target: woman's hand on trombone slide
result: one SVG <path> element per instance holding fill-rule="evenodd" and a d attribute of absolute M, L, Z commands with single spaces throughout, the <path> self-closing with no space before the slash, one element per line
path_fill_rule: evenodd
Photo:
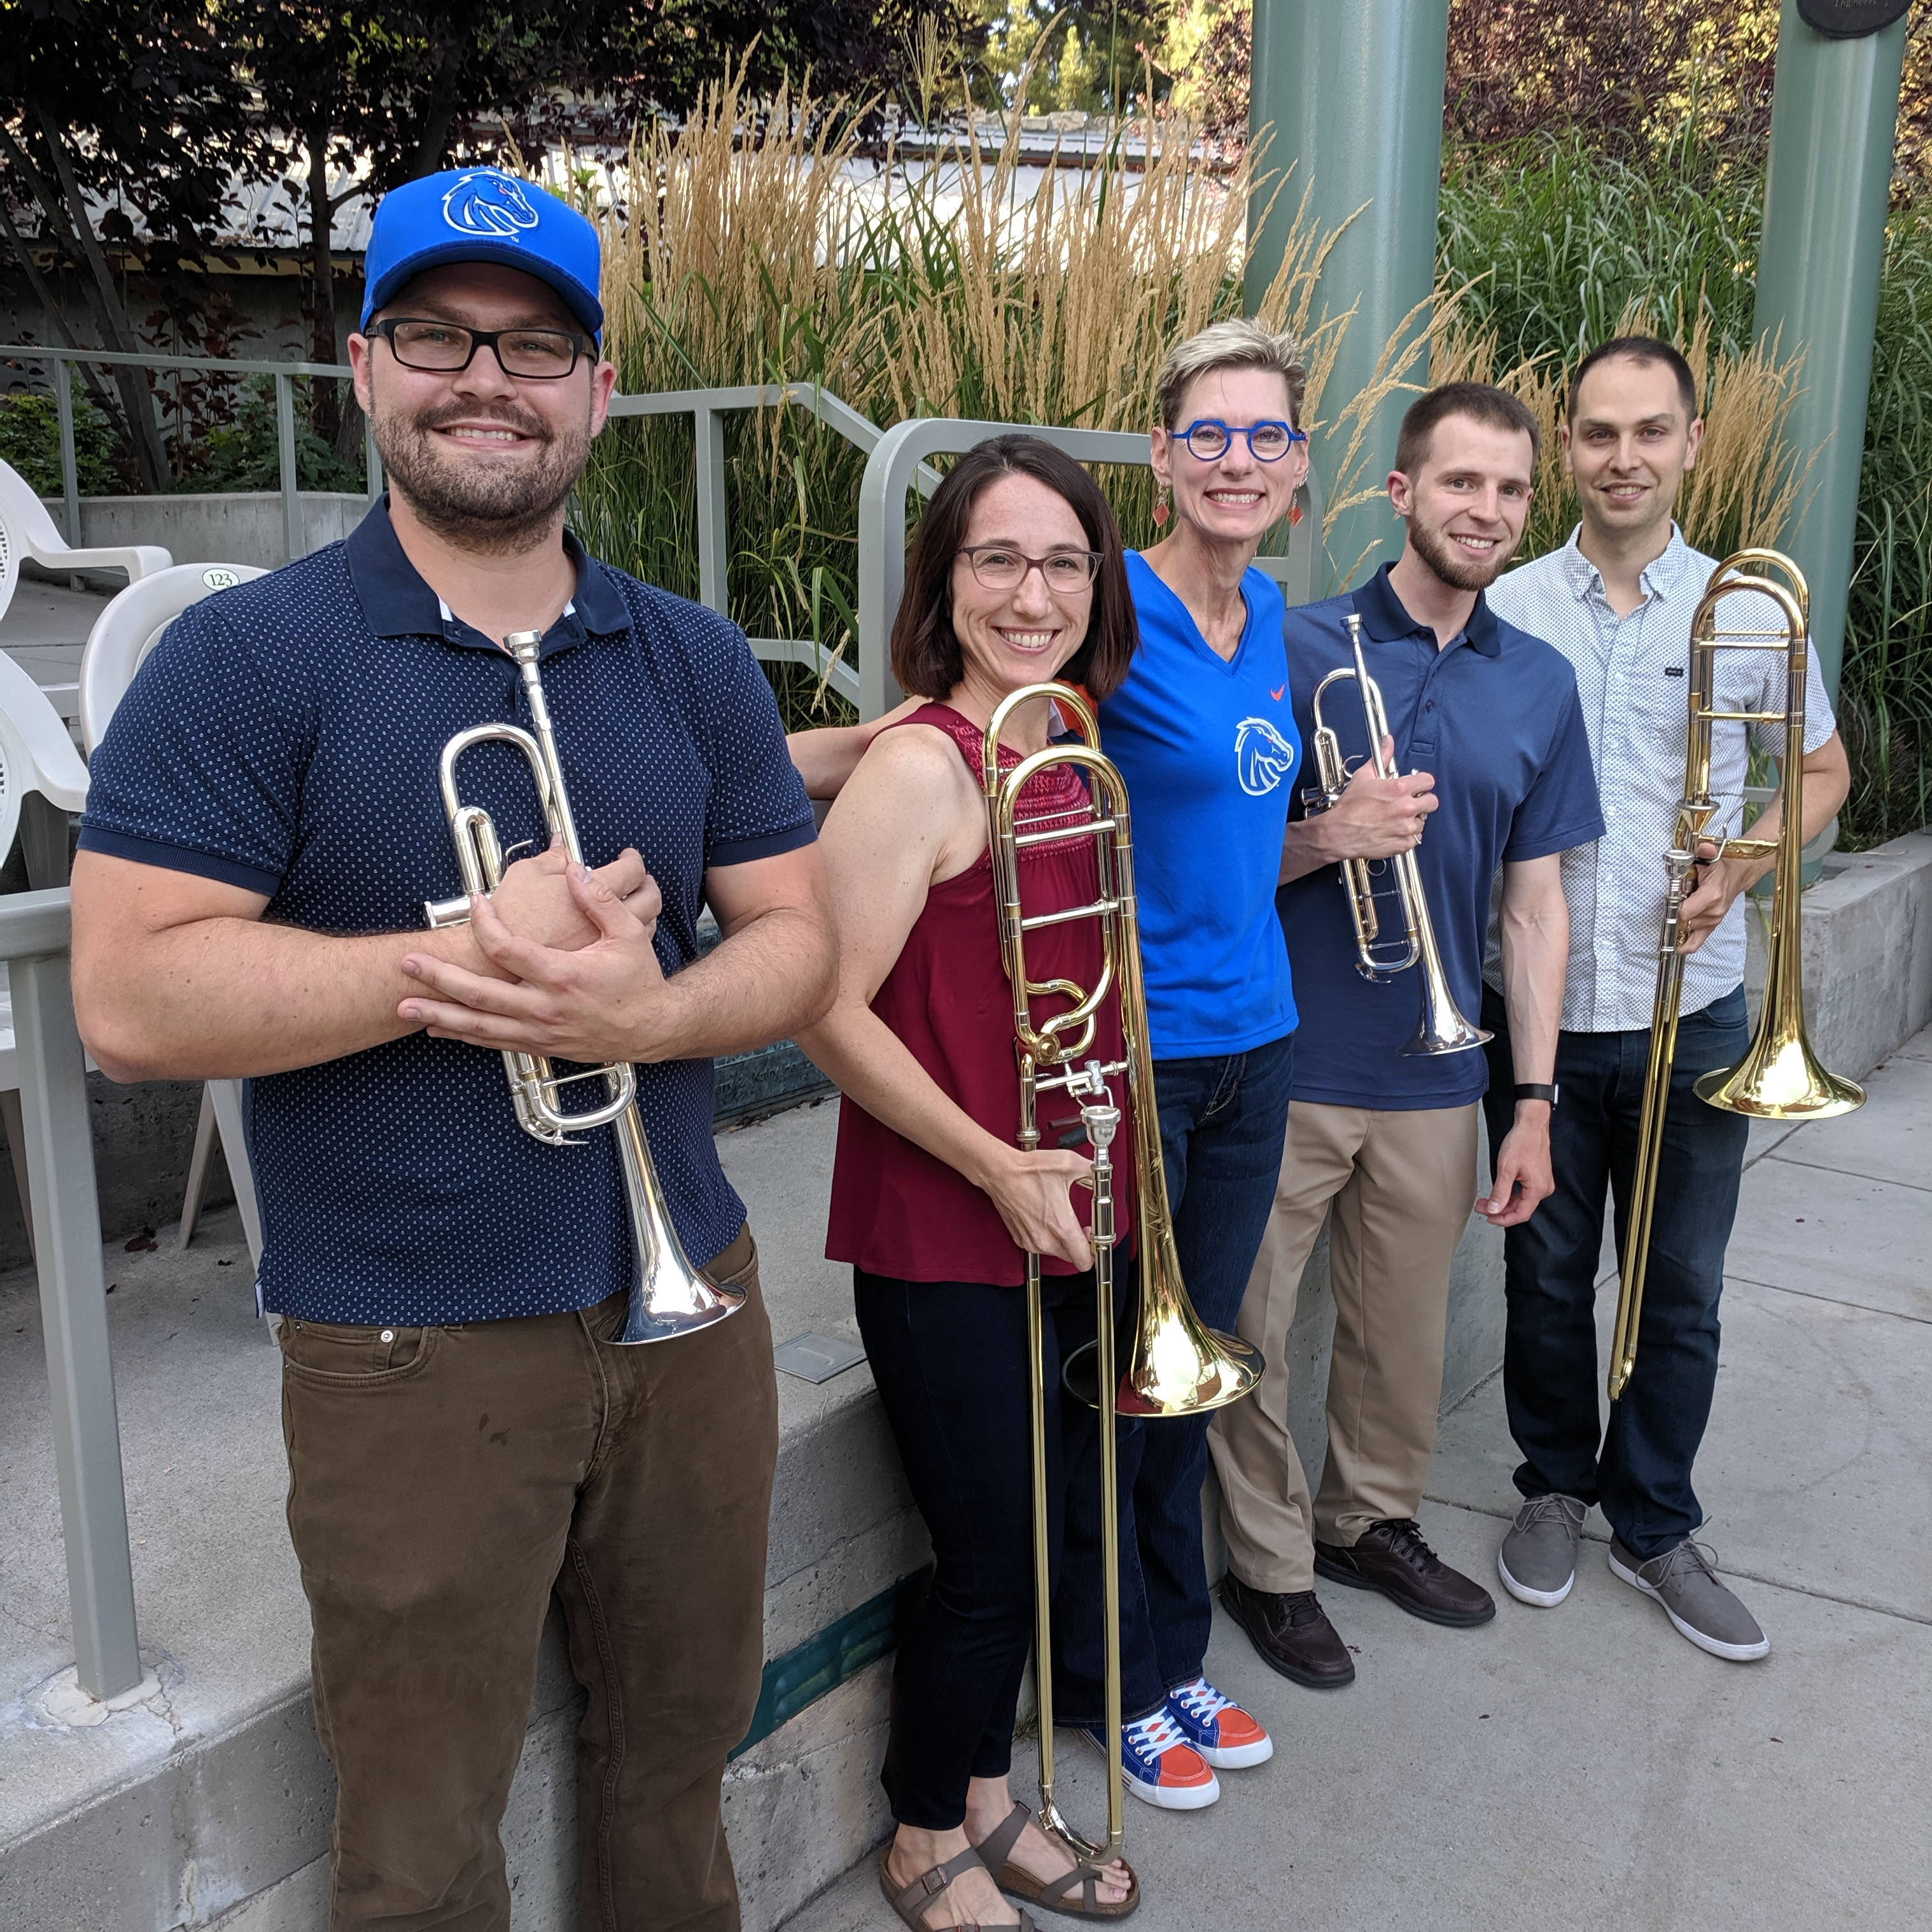
<path fill-rule="evenodd" d="M 1011 1237 L 1023 1250 L 1058 1257 L 1083 1270 L 1094 1264 L 1088 1227 L 1073 1207 L 1069 1190 L 1072 1186 L 1091 1186 L 1092 1164 L 1084 1156 L 1055 1148 L 1026 1151 L 1002 1144 L 988 1136 L 989 1153 L 982 1168 L 968 1175 L 990 1198 Z"/>

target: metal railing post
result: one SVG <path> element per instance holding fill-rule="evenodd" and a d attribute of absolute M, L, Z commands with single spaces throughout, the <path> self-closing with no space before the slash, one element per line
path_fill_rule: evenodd
<path fill-rule="evenodd" d="M 302 508 L 298 488 L 292 379 L 279 373 L 275 376 L 277 424 L 280 483 L 287 562 L 293 562 L 306 554 Z"/>
<path fill-rule="evenodd" d="M 0 954 L 9 956 L 14 1022 L 79 1686 L 104 1702 L 142 1682 L 116 1408 L 107 1325 L 95 1173 L 83 1054 L 70 1000 L 68 895 L 62 890 L 13 896 L 0 911 Z"/>
<path fill-rule="evenodd" d="M 55 358 L 53 368 L 67 542 L 71 548 L 86 548 L 80 528 L 80 508 L 70 368 L 63 359 Z"/>
<path fill-rule="evenodd" d="M 718 409 L 700 403 L 694 408 L 696 466 L 696 512 L 699 560 L 699 602 L 722 614 L 728 615 L 728 539 L 723 414 Z"/>

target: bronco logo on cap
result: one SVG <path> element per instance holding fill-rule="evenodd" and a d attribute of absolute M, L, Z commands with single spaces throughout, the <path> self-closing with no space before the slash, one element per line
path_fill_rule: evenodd
<path fill-rule="evenodd" d="M 445 195 L 442 203 L 444 217 L 451 226 L 465 234 L 511 238 L 538 226 L 539 215 L 520 182 L 493 170 L 482 170 L 462 174 Z"/>

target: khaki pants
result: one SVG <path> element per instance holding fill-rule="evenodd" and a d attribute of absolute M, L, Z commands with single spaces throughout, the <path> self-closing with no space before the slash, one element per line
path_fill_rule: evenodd
<path fill-rule="evenodd" d="M 314 1621 L 313 1678 L 318 1732 L 339 1776 L 331 1879 L 332 1930 L 508 1932 L 512 1912 L 499 1831 L 530 1712 L 539 1636 L 554 1588 L 566 1610 L 573 1671 L 590 1694 L 577 1747 L 581 1926 L 602 1932 L 736 1932 L 739 1900 L 719 1811 L 725 1757 L 747 1730 L 760 1687 L 767 1519 L 777 1438 L 776 1376 L 748 1230 L 704 1272 L 749 1289 L 739 1314 L 692 1337 L 638 1348 L 608 1345 L 621 1300 L 580 1312 L 420 1330 L 283 1322 L 284 1420 L 292 1476 L 287 1515 Z"/>
<path fill-rule="evenodd" d="M 1415 1516 L 1432 1450 L 1440 1398 L 1449 1264 L 1476 1199 L 1476 1107 L 1390 1112 L 1294 1101 L 1274 1206 L 1240 1314 L 1238 1333 L 1262 1350 L 1267 1366 L 1258 1392 L 1216 1414 L 1209 1442 L 1222 1495 L 1221 1519 L 1233 1574 L 1252 1588 L 1275 1594 L 1312 1588 L 1312 1539 L 1348 1547 L 1375 1522 Z M 1286 1419 L 1292 1367 L 1286 1344 L 1303 1273 L 1332 1204 L 1329 1273 L 1337 1313 L 1327 1391 L 1328 1456 L 1315 1504 Z"/>

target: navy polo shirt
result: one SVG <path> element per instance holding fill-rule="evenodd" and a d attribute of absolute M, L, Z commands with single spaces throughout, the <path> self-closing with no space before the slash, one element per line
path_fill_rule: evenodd
<path fill-rule="evenodd" d="M 1386 565 L 1353 592 L 1287 612 L 1284 634 L 1297 717 L 1304 742 L 1313 744 L 1312 693 L 1328 672 L 1354 663 L 1345 620 L 1352 610 L 1362 616 L 1366 665 L 1383 695 L 1399 770 L 1433 773 L 1439 808 L 1430 816 L 1417 856 L 1449 986 L 1458 1007 L 1473 1022 L 1480 1007 L 1482 956 L 1498 865 L 1534 860 L 1597 839 L 1604 827 L 1574 670 L 1556 649 L 1498 618 L 1481 596 L 1462 636 L 1438 650 L 1433 629 L 1414 622 L 1390 586 Z M 1419 968 L 1373 983 L 1357 971 L 1355 938 L 1339 866 L 1328 866 L 1280 888 L 1276 900 L 1291 956 L 1303 1023 L 1298 1035 L 1292 1096 L 1300 1101 L 1396 1111 L 1456 1107 L 1478 1100 L 1487 1085 L 1487 1057 L 1478 1049 L 1438 1056 L 1402 1055 L 1421 1012 Z M 1350 768 L 1366 760 L 1370 748 L 1360 700 L 1352 681 L 1330 688 L 1322 708 Z M 1400 935 L 1400 910 L 1388 867 L 1377 866 L 1384 935 Z M 1306 776 L 1316 783 L 1312 749 Z"/>
<path fill-rule="evenodd" d="M 487 721 L 531 724 L 515 663 L 490 640 L 452 616 L 405 556 L 382 503 L 346 542 L 190 608 L 142 666 L 94 757 L 82 848 L 228 882 L 268 896 L 266 917 L 322 933 L 419 930 L 424 902 L 462 890 L 437 779 L 441 748 L 457 730 Z M 567 1310 L 592 1304 L 628 1284 L 630 1241 L 614 1134 L 597 1129 L 572 1148 L 544 1146 L 516 1126 L 500 1053 L 418 1033 L 332 1062 L 249 1082 L 250 1143 L 264 1218 L 262 1298 L 268 1309 L 322 1322 L 431 1325 Z M 544 638 L 539 657 L 568 793 L 587 861 L 596 866 L 634 844 L 664 893 L 655 946 L 667 974 L 694 960 L 706 870 L 782 854 L 813 840 L 813 814 L 786 750 L 772 693 L 740 631 L 724 618 L 594 561 L 566 537 L 578 577 L 572 604 Z M 694 1059 L 638 1068 L 638 1097 L 651 1150 L 686 1253 L 700 1266 L 730 1244 L 746 1217 L 713 1147 L 712 1063 Z M 466 752 L 458 770 L 464 799 L 492 812 L 505 847 L 548 837 L 528 764 L 511 746 L 490 743 Z"/>

